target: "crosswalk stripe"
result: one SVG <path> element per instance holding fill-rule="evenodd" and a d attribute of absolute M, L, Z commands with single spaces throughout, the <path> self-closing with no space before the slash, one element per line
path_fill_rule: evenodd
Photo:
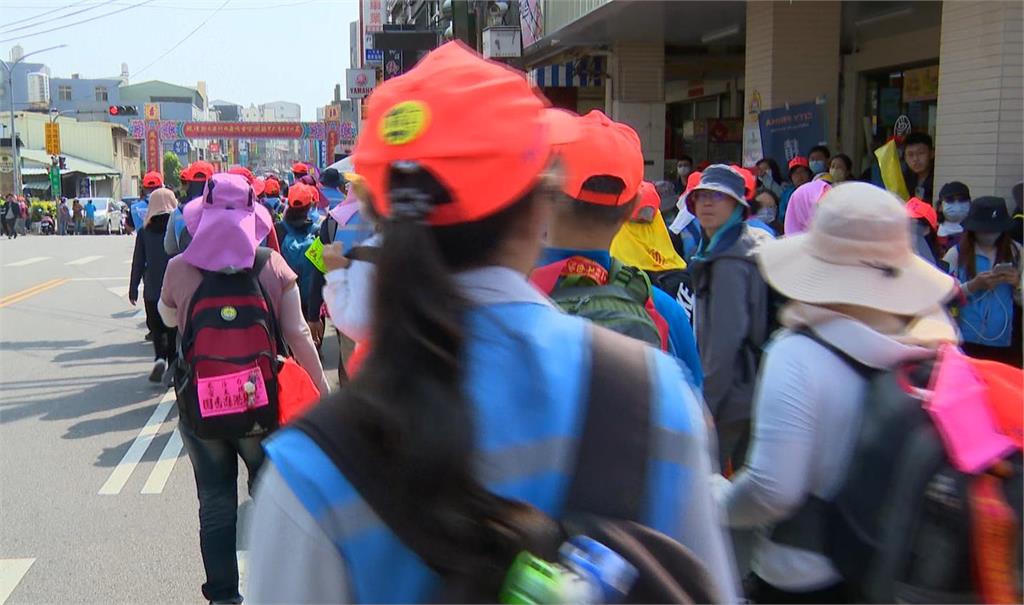
<path fill-rule="evenodd" d="M 93 256 L 87 256 L 65 263 L 67 265 L 83 265 L 103 258 L 103 255 L 95 255 Z"/>
<path fill-rule="evenodd" d="M 121 491 L 170 412 L 175 401 L 174 390 L 169 390 L 164 395 L 150 417 L 108 479 L 100 489 L 98 495 L 115 495 L 120 493 Z"/>
<path fill-rule="evenodd" d="M 49 259 L 52 257 L 44 256 L 39 257 L 34 257 L 15 262 L 9 263 L 4 266 L 8 267 L 18 267 L 25 266 L 44 261 Z"/>
<path fill-rule="evenodd" d="M 23 558 L 21 559 L 0 559 L 0 605 L 4 604 L 10 596 L 33 564 L 36 558 Z"/>
<path fill-rule="evenodd" d="M 148 479 L 142 489 L 141 494 L 161 494 L 172 472 L 183 446 L 182 440 L 179 432 L 176 428 L 172 433 Z"/>
<path fill-rule="evenodd" d="M 123 298 L 128 296 L 129 286 L 115 286 L 113 287 L 108 287 L 107 290 L 117 296 Z"/>

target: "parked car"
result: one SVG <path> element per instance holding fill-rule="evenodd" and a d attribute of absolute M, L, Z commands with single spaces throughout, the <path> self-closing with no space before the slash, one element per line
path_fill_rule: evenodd
<path fill-rule="evenodd" d="M 96 207 L 94 223 L 94 227 L 97 232 L 116 233 L 120 234 L 124 233 L 122 217 L 122 202 L 108 197 L 95 197 L 91 198 L 78 198 L 83 208 L 90 199 Z"/>

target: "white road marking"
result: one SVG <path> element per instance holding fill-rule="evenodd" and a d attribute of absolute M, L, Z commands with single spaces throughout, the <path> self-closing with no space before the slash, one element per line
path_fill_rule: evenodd
<path fill-rule="evenodd" d="M 121 262 L 124 264 L 131 264 L 133 263 L 133 259 L 128 259 Z"/>
<path fill-rule="evenodd" d="M 93 256 L 87 256 L 65 263 L 67 265 L 83 265 L 103 258 L 103 255 L 95 255 Z"/>
<path fill-rule="evenodd" d="M 107 290 L 112 293 L 116 296 L 123 298 L 127 297 L 129 289 L 129 286 L 115 286 L 113 287 L 108 287 Z"/>
<path fill-rule="evenodd" d="M 120 493 L 121 491 L 170 412 L 175 402 L 174 390 L 169 390 L 164 395 L 150 417 L 108 479 L 100 489 L 98 495 L 115 495 Z"/>
<path fill-rule="evenodd" d="M 34 257 L 15 262 L 9 263 L 4 266 L 8 267 L 18 267 L 25 266 L 44 261 L 52 258 L 47 256 L 43 256 L 41 257 Z"/>
<path fill-rule="evenodd" d="M 24 558 L 22 559 L 0 559 L 0 605 L 4 604 L 10 596 L 33 564 L 36 558 Z"/>
<path fill-rule="evenodd" d="M 141 494 L 161 494 L 169 478 L 183 446 L 182 440 L 179 432 L 176 428 L 172 433 L 148 479 L 142 489 Z"/>

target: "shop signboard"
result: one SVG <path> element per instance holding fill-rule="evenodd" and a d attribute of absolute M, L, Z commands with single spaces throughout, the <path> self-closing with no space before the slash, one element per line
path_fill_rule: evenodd
<path fill-rule="evenodd" d="M 903 103 L 909 103 L 936 99 L 938 95 L 938 78 L 939 74 L 938 65 L 933 65 L 916 69 L 904 70 L 903 75 Z"/>
<path fill-rule="evenodd" d="M 772 158 L 784 165 L 795 156 L 800 155 L 806 156 L 814 145 L 827 143 L 825 123 L 825 103 L 808 102 L 786 107 L 775 108 L 763 111 L 758 114 L 761 140 L 764 156 Z"/>

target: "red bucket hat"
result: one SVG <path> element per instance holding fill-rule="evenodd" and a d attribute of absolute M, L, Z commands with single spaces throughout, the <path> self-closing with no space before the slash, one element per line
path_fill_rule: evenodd
<path fill-rule="evenodd" d="M 484 58 L 459 42 L 450 42 L 429 53 L 410 72 L 382 83 L 368 99 L 366 124 L 355 148 L 355 171 L 365 179 L 375 210 L 383 217 L 391 216 L 388 177 L 393 162 L 413 161 L 431 173 L 446 189 L 452 202 L 436 206 L 426 218 L 430 224 L 440 226 L 477 221 L 504 209 L 530 191 L 549 162 L 553 145 L 575 139 L 572 114 L 545 110 L 545 102 L 532 90 L 523 73 Z"/>
<path fill-rule="evenodd" d="M 154 171 L 150 171 L 145 174 L 142 181 L 142 187 L 153 189 L 163 187 L 163 179 L 161 173 Z"/>
<path fill-rule="evenodd" d="M 613 121 L 600 111 L 595 110 L 582 117 L 577 118 L 580 130 L 580 138 L 570 144 L 560 145 L 557 149 L 565 171 L 564 193 L 574 199 L 599 205 L 618 206 L 631 202 L 635 199 L 643 180 L 644 163 L 640 140 L 635 130 L 627 125 Z M 619 194 L 599 193 L 584 189 L 585 182 L 595 176 L 608 176 L 620 178 L 625 183 L 625 189 Z"/>

